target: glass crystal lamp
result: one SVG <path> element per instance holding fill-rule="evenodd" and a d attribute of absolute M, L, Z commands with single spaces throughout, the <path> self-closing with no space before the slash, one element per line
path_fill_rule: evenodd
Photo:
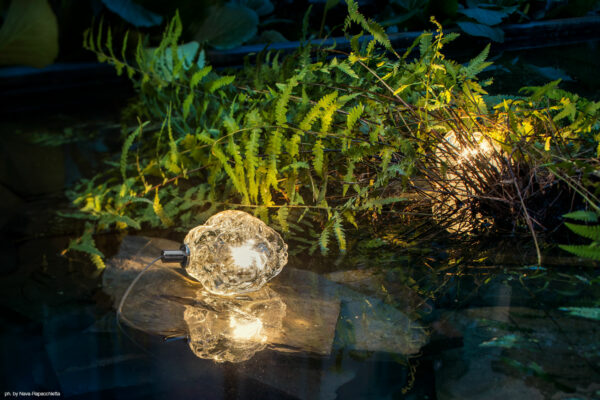
<path fill-rule="evenodd" d="M 214 215 L 207 220 L 205 224 L 195 227 L 188 233 L 180 250 L 164 250 L 161 257 L 163 262 L 180 262 L 190 276 L 202 283 L 206 290 L 216 295 L 232 295 L 255 291 L 279 273 L 287 262 L 287 246 L 279 234 L 259 219 L 245 212 L 234 210 L 227 210 Z"/>

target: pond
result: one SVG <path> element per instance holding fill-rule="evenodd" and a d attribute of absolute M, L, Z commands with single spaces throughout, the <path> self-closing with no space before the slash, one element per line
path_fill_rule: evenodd
<path fill-rule="evenodd" d="M 179 267 L 159 263 L 140 279 L 124 306 L 121 327 L 114 322 L 116 302 L 136 272 L 164 249 L 178 248 L 175 241 L 141 237 L 105 238 L 108 245 L 121 250 L 109 260 L 101 280 L 86 263 L 58 256 L 68 239 L 49 229 L 43 234 L 34 230 L 55 222 L 46 212 L 31 206 L 22 213 L 21 225 L 10 230 L 20 230 L 22 241 L 16 243 L 14 252 L 5 251 L 4 274 L 1 285 L 3 362 L 2 387 L 17 392 L 58 392 L 69 398 L 368 398 L 460 399 L 465 398 L 590 398 L 599 397 L 600 326 L 597 321 L 577 314 L 597 303 L 599 274 L 580 262 L 543 268 L 536 267 L 453 264 L 413 265 L 402 257 L 381 266 L 382 254 L 366 254 L 374 261 L 351 265 L 323 259 L 292 258 L 285 270 L 252 298 L 236 299 L 260 321 L 260 328 L 247 323 L 242 331 L 231 332 L 232 305 L 212 301 L 197 283 L 190 282 Z M 231 324 L 206 326 L 226 314 Z"/>
<path fill-rule="evenodd" d="M 177 248 L 184 235 L 180 232 L 158 230 L 140 232 L 146 236 L 101 235 L 97 242 L 108 257 L 106 270 L 100 275 L 87 259 L 61 256 L 61 252 L 84 225 L 61 219 L 53 211 L 69 209 L 62 191 L 80 177 L 102 168 L 97 153 L 118 150 L 119 123 L 113 112 L 98 110 L 83 115 L 1 123 L 4 136 L 21 131 L 2 142 L 2 261 L 0 289 L 2 356 L 1 388 L 12 396 L 36 392 L 72 398 L 208 398 L 372 399 L 393 398 L 426 399 L 600 399 L 600 328 L 598 310 L 600 275 L 598 264 L 556 253 L 544 267 L 536 267 L 529 238 L 492 239 L 456 244 L 442 237 L 426 249 L 408 252 L 400 245 L 364 246 L 362 254 L 350 254 L 345 258 L 298 255 L 262 291 L 229 301 L 210 297 L 175 266 L 158 263 L 138 282 L 125 304 L 120 326 L 115 321 L 115 306 L 134 275 L 165 248 Z M 27 133 L 64 128 L 96 133 L 88 139 L 47 147 L 22 139 Z M 480 257 L 463 258 L 467 248 Z M 578 73 L 560 65 L 576 81 Z M 501 92 L 513 90 L 507 79 Z M 501 62 L 514 60 L 512 53 Z"/>

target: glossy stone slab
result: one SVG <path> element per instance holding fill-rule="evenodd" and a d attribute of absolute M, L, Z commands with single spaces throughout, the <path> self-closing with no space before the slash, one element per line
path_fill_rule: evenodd
<path fill-rule="evenodd" d="M 340 308 L 340 300 L 330 294 L 331 283 L 313 273 L 287 268 L 273 281 L 268 284 L 267 288 L 277 293 L 286 306 L 285 316 L 282 321 L 282 328 L 269 333 L 267 341 L 270 348 L 282 351 L 305 352 L 328 355 L 331 351 Z M 138 282 L 123 307 L 122 318 L 128 325 L 144 331 L 169 337 L 187 335 L 187 328 L 183 316 L 185 307 L 194 306 L 206 308 L 206 293 L 201 285 L 184 275 L 177 265 L 160 263 L 151 268 Z M 161 239 L 137 237 L 126 237 L 118 254 L 107 262 L 107 267 L 103 279 L 104 289 L 113 299 L 116 308 L 127 287 L 141 269 L 164 249 L 178 249 L 178 243 Z M 232 297 L 236 299 L 255 296 L 251 293 Z"/>
<path fill-rule="evenodd" d="M 344 285 L 333 282 L 313 272 L 287 267 L 264 287 L 275 293 L 285 305 L 285 314 L 280 321 L 275 321 L 265 324 L 266 340 L 268 348 L 276 351 L 309 353 L 325 356 L 330 354 L 333 347 L 340 348 L 401 354 L 416 354 L 427 341 L 427 336 L 423 328 L 398 309 L 371 295 L 358 292 Z M 215 311 L 214 303 L 200 284 L 185 276 L 178 265 L 159 263 L 142 277 L 130 294 L 123 308 L 122 319 L 129 325 L 143 331 L 168 337 L 188 336 L 188 328 L 184 319 L 185 310 L 191 307 L 200 307 L 203 313 Z M 118 255 L 108 261 L 103 283 L 106 292 L 113 297 L 116 308 L 127 287 L 141 269 L 164 249 L 178 249 L 178 243 L 162 239 L 138 237 L 125 237 Z M 239 307 L 239 302 L 255 300 L 261 296 L 260 291 L 231 297 L 233 307 Z M 278 329 L 267 329 L 276 325 Z M 221 304 L 218 309 L 224 312 Z"/>

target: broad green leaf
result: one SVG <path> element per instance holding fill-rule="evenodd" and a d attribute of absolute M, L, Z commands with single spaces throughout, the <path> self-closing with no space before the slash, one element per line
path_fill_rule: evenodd
<path fill-rule="evenodd" d="M 47 0 L 16 0 L 11 2 L 4 16 L 4 21 L 0 29 L 0 65 L 26 65 L 41 68 L 53 62 L 57 56 L 59 48 L 58 37 L 58 25 L 56 17 L 47 1 Z"/>
<path fill-rule="evenodd" d="M 111 11 L 115 13 L 128 22 L 137 27 L 150 27 L 160 25 L 163 19 L 160 15 L 153 13 L 142 6 L 130 0 L 101 0 L 104 5 Z"/>
<path fill-rule="evenodd" d="M 273 12 L 274 6 L 270 0 L 234 0 L 233 3 L 242 5 L 247 7 L 255 11 L 258 16 L 264 16 L 269 14 Z"/>
<path fill-rule="evenodd" d="M 503 19 L 510 15 L 504 10 L 494 10 L 475 7 L 470 8 L 462 9 L 457 9 L 458 13 L 465 15 L 468 17 L 473 19 L 482 24 L 490 26 L 496 25 L 501 23 Z"/>
<path fill-rule="evenodd" d="M 456 23 L 464 32 L 470 35 L 480 37 L 484 37 L 500 43 L 504 41 L 504 33 L 501 28 L 487 26 L 482 24 L 464 21 L 460 21 Z"/>
<path fill-rule="evenodd" d="M 212 6 L 208 8 L 207 16 L 194 36 L 198 41 L 207 43 L 218 49 L 228 49 L 236 47 L 247 41 L 257 33 L 258 17 L 255 11 L 243 5 L 239 4 L 228 3 L 221 6 Z"/>

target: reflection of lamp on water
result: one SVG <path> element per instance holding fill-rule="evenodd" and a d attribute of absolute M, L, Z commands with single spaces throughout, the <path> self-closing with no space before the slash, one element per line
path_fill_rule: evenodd
<path fill-rule="evenodd" d="M 285 315 L 286 306 L 277 293 L 267 287 L 239 298 L 234 296 L 230 297 L 215 296 L 208 294 L 202 294 L 194 304 L 185 306 L 184 319 L 188 327 L 189 345 L 191 349 L 197 357 L 222 362 L 241 362 L 249 359 L 257 352 L 263 350 L 267 347 L 269 338 L 277 336 L 282 328 L 282 322 Z"/>
<path fill-rule="evenodd" d="M 181 262 L 190 276 L 200 281 L 207 290 L 214 294 L 229 295 L 249 292 L 260 289 L 266 282 L 278 274 L 287 262 L 287 246 L 279 234 L 259 219 L 241 211 L 228 210 L 217 214 L 208 219 L 205 224 L 192 229 L 185 238 L 181 251 L 163 251 L 162 261 L 167 262 Z"/>
<path fill-rule="evenodd" d="M 260 335 L 262 331 L 263 325 L 261 320 L 257 318 L 251 319 L 239 319 L 231 316 L 229 321 L 229 325 L 232 330 L 232 337 L 237 340 L 251 340 L 260 338 L 259 341 L 264 342 L 266 339 L 266 337 Z"/>

